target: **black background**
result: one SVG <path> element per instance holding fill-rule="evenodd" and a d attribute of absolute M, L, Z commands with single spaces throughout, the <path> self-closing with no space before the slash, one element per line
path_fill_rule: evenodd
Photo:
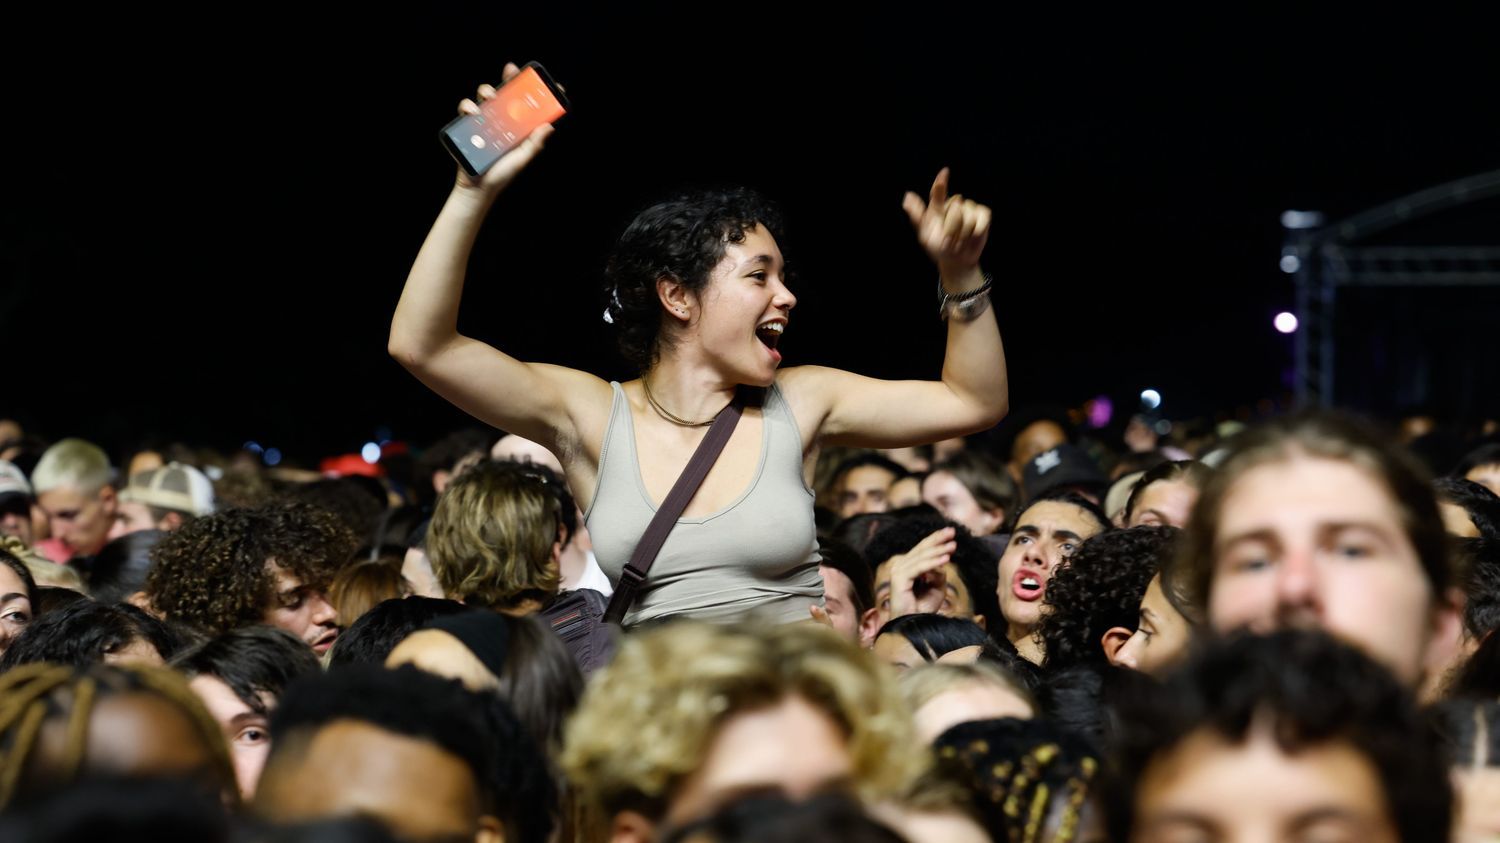
<path fill-rule="evenodd" d="M 955 189 L 994 206 L 998 217 L 987 254 L 1017 405 L 1160 390 L 1173 418 L 1234 408 L 1281 395 L 1293 352 L 1270 318 L 1293 304 L 1291 279 L 1277 270 L 1284 208 L 1315 208 L 1335 219 L 1425 187 L 1500 166 L 1500 74 L 1488 22 L 1430 11 L 1379 16 L 1267 9 L 1251 16 L 1076 6 L 642 4 L 509 6 L 494 4 L 413 9 L 214 7 L 147 20 L 134 11 L 109 19 L 69 10 L 12 32 L 28 48 L 8 57 L 5 196 L 0 208 L 0 337 L 7 362 L 0 411 L 50 436 L 84 435 L 116 449 L 152 432 L 225 448 L 253 438 L 304 459 L 356 449 L 379 429 L 421 443 L 466 422 L 385 356 L 385 331 L 404 276 L 454 174 L 436 136 L 457 102 L 510 61 L 541 60 L 569 90 L 574 106 L 544 155 L 496 205 L 472 263 L 461 328 L 517 355 L 627 376 L 600 317 L 599 275 L 612 240 L 639 208 L 681 187 L 746 183 L 783 203 L 800 301 L 782 348 L 789 363 L 818 362 L 883 377 L 936 376 L 943 333 L 933 307 L 934 276 L 898 207 L 904 189 L 924 190 L 939 166 L 953 167 Z M 1462 311 L 1494 304 L 1477 292 L 1450 305 Z M 1363 317 L 1376 322 L 1395 314 L 1377 300 Z M 1455 358 L 1490 371 L 1466 345 Z M 1495 242 L 1494 231 L 1480 231 L 1465 242 Z"/>

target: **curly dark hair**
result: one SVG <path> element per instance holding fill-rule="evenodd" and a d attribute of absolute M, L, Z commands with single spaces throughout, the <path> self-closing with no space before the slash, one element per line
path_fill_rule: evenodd
<path fill-rule="evenodd" d="M 1252 729 L 1263 726 L 1285 754 L 1310 747 L 1344 743 L 1366 759 L 1377 776 L 1400 841 L 1448 840 L 1453 799 L 1446 758 L 1434 730 L 1422 719 L 1411 696 L 1386 669 L 1358 651 L 1318 631 L 1285 630 L 1263 637 L 1239 634 L 1204 649 L 1154 692 L 1128 696 L 1120 705 L 1121 728 L 1116 741 L 1116 768 L 1106 791 L 1106 815 L 1110 840 L 1132 840 L 1138 787 L 1153 764 L 1165 759 L 1196 733 L 1209 733 L 1236 745 L 1248 741 Z"/>
<path fill-rule="evenodd" d="M 1101 533 L 1085 541 L 1067 561 L 1054 571 L 1045 591 L 1039 632 L 1045 648 L 1045 667 L 1052 671 L 1081 664 L 1102 665 L 1107 661 L 1100 643 L 1103 634 L 1113 627 L 1136 628 L 1142 599 L 1151 579 L 1173 554 L 1179 530 L 1172 527 L 1145 526 Z"/>
<path fill-rule="evenodd" d="M 163 539 L 151 552 L 153 565 L 145 586 L 151 605 L 168 617 L 216 634 L 240 627 L 263 623 L 274 598 L 274 565 L 297 576 L 306 587 L 325 590 L 340 567 L 351 558 L 359 542 L 333 514 L 305 503 L 282 503 L 255 509 L 229 509 L 196 519 Z"/>
<path fill-rule="evenodd" d="M 783 220 L 777 207 L 750 189 L 737 189 L 695 192 L 650 207 L 640 213 L 623 232 L 607 264 L 605 275 L 606 314 L 618 330 L 618 347 L 626 359 L 644 373 L 657 361 L 663 338 L 660 333 L 661 311 L 657 291 L 658 278 L 669 278 L 696 292 L 707 287 L 711 272 L 724 257 L 727 244 L 743 242 L 745 234 L 760 224 L 778 241 L 782 241 Z"/>

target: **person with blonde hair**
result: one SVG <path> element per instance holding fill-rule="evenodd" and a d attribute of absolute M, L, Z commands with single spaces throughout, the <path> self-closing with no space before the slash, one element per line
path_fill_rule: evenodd
<path fill-rule="evenodd" d="M 544 486 L 545 481 L 523 464 L 486 460 L 479 462 L 450 482 L 437 503 L 426 538 L 426 551 L 434 573 L 447 598 L 512 615 L 536 613 L 557 592 L 560 584 L 561 520 L 558 499 Z"/>
<path fill-rule="evenodd" d="M 113 470 L 105 452 L 96 445 L 76 437 L 57 442 L 45 451 L 32 472 L 31 483 L 37 503 L 47 517 L 51 538 L 37 542 L 37 549 L 54 562 L 65 563 L 74 556 L 96 554 L 107 541 L 118 504 Z"/>
<path fill-rule="evenodd" d="M 660 828 L 692 821 L 747 790 L 777 790 L 798 799 L 837 783 L 848 784 L 859 795 L 874 800 L 897 795 L 921 769 L 921 757 L 911 731 L 911 719 L 889 676 L 871 656 L 825 628 L 809 624 L 756 627 L 677 621 L 625 638 L 614 661 L 594 677 L 567 731 L 562 763 L 596 829 L 593 839 L 630 843 L 654 840 Z"/>

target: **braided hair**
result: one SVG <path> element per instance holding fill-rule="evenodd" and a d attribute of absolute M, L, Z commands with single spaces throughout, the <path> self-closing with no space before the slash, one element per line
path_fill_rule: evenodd
<path fill-rule="evenodd" d="M 92 771 L 83 769 L 88 746 L 90 722 L 100 700 L 114 696 L 135 693 L 156 696 L 181 711 L 198 732 L 210 754 L 225 793 L 235 799 L 233 765 L 218 726 L 181 677 L 165 668 L 118 665 L 71 666 L 35 663 L 15 667 L 0 676 L 0 811 L 5 809 L 37 783 L 25 781 L 26 766 L 36 751 L 42 730 L 49 721 L 66 720 L 65 739 L 55 775 L 58 782 L 69 783 Z"/>
<path fill-rule="evenodd" d="M 1089 798 L 1100 767 L 1098 755 L 1087 743 L 1042 721 L 1007 718 L 958 724 L 941 735 L 935 743 L 939 771 L 968 785 L 977 810 L 993 840 L 1008 843 L 1070 843 L 1079 837 L 1084 807 Z M 1055 829 L 1048 833 L 1055 815 Z"/>

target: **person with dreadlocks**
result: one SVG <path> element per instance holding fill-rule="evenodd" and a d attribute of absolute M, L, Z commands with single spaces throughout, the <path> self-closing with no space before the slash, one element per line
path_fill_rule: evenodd
<path fill-rule="evenodd" d="M 218 727 L 181 677 L 163 668 L 115 665 L 65 666 L 37 663 L 16 667 L 0 676 L 0 811 L 93 776 L 183 776 L 207 783 L 232 803 L 238 802 L 232 765 Z"/>
<path fill-rule="evenodd" d="M 1043 721 L 1005 718 L 962 723 L 939 735 L 934 745 L 937 773 L 968 784 L 975 807 L 993 840 L 1008 843 L 1104 843 L 1103 824 L 1093 791 L 1101 765 L 1096 751 L 1082 740 Z"/>

